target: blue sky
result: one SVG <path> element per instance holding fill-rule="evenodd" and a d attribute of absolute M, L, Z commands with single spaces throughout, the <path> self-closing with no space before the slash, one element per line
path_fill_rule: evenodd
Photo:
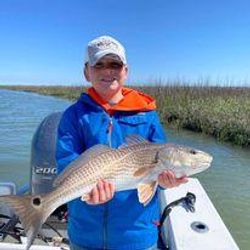
<path fill-rule="evenodd" d="M 180 80 L 193 81 L 199 79 L 208 80 L 212 83 L 217 82 L 223 83 L 229 81 L 233 84 L 250 84 L 250 1 L 245 0 L 216 0 L 189 0 L 183 1 L 175 0 L 156 0 L 152 1 L 132 0 L 123 1 L 111 0 L 88 0 L 0 0 L 0 84 L 16 84 L 77 85 L 85 83 L 82 72 L 84 53 L 87 42 L 101 35 L 111 35 L 120 41 L 126 48 L 129 65 L 129 82 L 136 83 L 151 83 L 160 78 L 163 82 L 169 80 Z"/>

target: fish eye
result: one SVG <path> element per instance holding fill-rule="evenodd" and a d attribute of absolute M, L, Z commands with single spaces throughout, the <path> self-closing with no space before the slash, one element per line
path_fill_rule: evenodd
<path fill-rule="evenodd" d="M 191 149 L 190 152 L 191 154 L 195 155 L 197 152 L 193 149 Z"/>

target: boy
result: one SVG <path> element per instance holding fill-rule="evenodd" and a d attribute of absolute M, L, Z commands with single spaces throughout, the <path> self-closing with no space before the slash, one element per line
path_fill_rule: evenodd
<path fill-rule="evenodd" d="M 124 47 L 116 40 L 108 36 L 101 36 L 89 42 L 86 52 L 84 74 L 86 79 L 92 84 L 87 93 L 83 93 L 78 101 L 65 111 L 58 129 L 57 160 L 59 173 L 71 162 L 87 149 L 97 144 L 106 144 L 113 148 L 119 148 L 128 134 L 137 134 L 152 142 L 163 143 L 166 139 L 156 111 L 155 99 L 145 94 L 123 87 L 128 74 L 128 69 Z M 157 249 L 157 228 L 153 222 L 159 220 L 159 207 L 157 194 L 146 207 L 139 203 L 136 190 L 128 190 L 115 193 L 115 187 L 104 180 L 100 180 L 95 188 L 90 192 L 88 201 L 84 202 L 79 199 L 69 202 L 68 207 L 69 214 L 68 231 L 72 250 L 95 249 Z M 177 179 L 172 172 L 167 171 L 160 174 L 158 178 L 159 184 L 162 188 L 174 187 L 187 181 L 186 177 Z"/>

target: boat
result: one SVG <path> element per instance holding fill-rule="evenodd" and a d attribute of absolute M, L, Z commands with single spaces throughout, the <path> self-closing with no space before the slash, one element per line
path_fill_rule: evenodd
<path fill-rule="evenodd" d="M 175 188 L 160 191 L 159 197 L 162 214 L 162 218 L 158 223 L 160 244 L 163 249 L 176 250 L 239 250 L 239 248 L 207 194 L 200 181 L 196 178 L 190 178 L 187 183 Z M 38 127 L 33 137 L 32 142 L 30 172 L 30 181 L 18 189 L 16 184 L 12 182 L 0 182 L 0 195 L 22 195 L 28 193 L 35 194 L 39 194 L 47 192 L 51 190 L 53 181 L 56 176 L 55 148 L 56 146 L 56 133 L 62 113 L 56 112 L 45 117 Z M 70 249 L 67 233 L 67 207 L 64 205 L 57 209 L 48 219 L 39 232 L 30 250 L 66 250 Z M 12 250 L 25 249 L 25 244 L 27 240 L 23 228 L 14 212 L 3 204 L 0 204 L 0 250 Z"/>

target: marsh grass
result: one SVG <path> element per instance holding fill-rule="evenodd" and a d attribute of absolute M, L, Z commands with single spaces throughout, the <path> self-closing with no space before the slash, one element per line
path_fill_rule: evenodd
<path fill-rule="evenodd" d="M 211 135 L 221 141 L 228 141 L 237 145 L 246 146 L 250 146 L 250 88 L 244 87 L 233 87 L 205 86 L 201 84 L 195 86 L 174 84 L 166 86 L 161 85 L 133 87 L 148 94 L 156 98 L 159 112 L 162 122 L 176 128 L 183 128 Z M 71 100 L 76 100 L 79 96 L 81 92 L 85 91 L 84 87 L 74 86 L 70 87 L 58 86 L 0 86 L 0 87 L 15 90 L 29 91 L 47 95 L 51 95 Z"/>
<path fill-rule="evenodd" d="M 159 113 L 162 121 L 175 127 L 180 128 L 184 128 L 199 132 L 202 132 L 213 136 L 222 141 L 229 141 L 237 145 L 248 146 L 250 145 L 250 88 L 222 87 L 194 86 L 170 86 L 166 87 L 162 86 L 156 87 L 147 87 L 142 90 L 154 96 L 157 100 Z"/>

